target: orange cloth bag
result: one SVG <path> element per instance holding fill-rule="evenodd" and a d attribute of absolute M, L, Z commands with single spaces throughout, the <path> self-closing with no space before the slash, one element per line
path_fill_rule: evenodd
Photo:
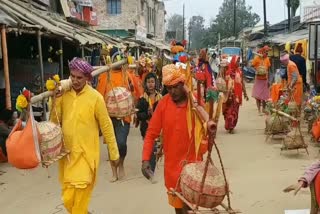
<path fill-rule="evenodd" d="M 25 129 L 22 128 L 22 122 L 20 119 L 16 124 L 7 139 L 6 143 L 8 158 L 8 162 L 15 167 L 19 169 L 31 169 L 37 167 L 41 161 L 40 151 L 39 144 L 39 133 L 36 127 L 36 122 L 33 117 L 32 108 L 30 107 L 29 117 Z"/>

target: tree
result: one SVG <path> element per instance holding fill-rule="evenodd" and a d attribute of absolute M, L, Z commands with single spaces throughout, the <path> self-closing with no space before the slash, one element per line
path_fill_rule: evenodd
<path fill-rule="evenodd" d="M 290 8 L 291 12 L 291 17 L 294 17 L 296 14 L 296 12 L 298 8 L 300 5 L 300 0 L 290 0 L 290 6 L 291 10 Z M 287 7 L 289 6 L 288 4 L 288 0 L 286 0 Z"/>
<path fill-rule="evenodd" d="M 205 19 L 201 16 L 192 16 L 189 21 L 188 27 L 189 35 L 190 36 L 189 39 L 191 44 L 190 47 L 192 49 L 198 49 L 202 47 L 203 47 L 203 39 L 205 31 L 205 29 L 204 25 Z"/>
<path fill-rule="evenodd" d="M 209 27 L 205 29 L 204 34 L 202 40 L 202 44 L 207 47 L 208 46 L 212 46 L 218 43 L 218 38 L 219 32 L 217 30 L 216 23 L 213 21 L 211 21 L 211 23 Z"/>
<path fill-rule="evenodd" d="M 211 24 L 207 31 L 206 35 L 203 42 L 207 45 L 213 45 L 218 39 L 218 32 L 221 36 L 221 39 L 230 37 L 234 35 L 234 27 L 233 23 L 234 17 L 234 0 L 225 0 L 219 10 L 219 12 L 215 19 L 211 23 Z M 251 6 L 247 5 L 245 0 L 237 0 L 236 11 L 236 28 L 235 30 L 237 35 L 243 28 L 249 27 L 253 27 L 261 20 L 258 14 L 251 12 L 252 8 Z"/>
<path fill-rule="evenodd" d="M 175 39 L 179 41 L 183 40 L 183 16 L 179 14 L 173 14 L 168 20 L 167 32 L 175 32 L 175 38 L 167 38 L 170 39 Z"/>

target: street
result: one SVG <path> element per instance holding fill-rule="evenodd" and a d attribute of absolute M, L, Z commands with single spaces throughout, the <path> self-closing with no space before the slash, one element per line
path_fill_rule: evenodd
<path fill-rule="evenodd" d="M 246 214 L 283 214 L 284 210 L 307 209 L 310 205 L 310 194 L 309 189 L 303 189 L 295 198 L 292 193 L 286 194 L 281 191 L 289 185 L 295 183 L 306 167 L 317 158 L 319 148 L 309 145 L 310 157 L 303 151 L 283 151 L 280 155 L 281 141 L 265 142 L 264 127 L 264 117 L 258 115 L 254 99 L 251 98 L 249 102 L 245 102 L 241 108 L 239 122 L 233 135 L 227 134 L 223 128 L 224 122 L 221 115 L 217 140 L 216 141 L 220 149 L 232 193 L 231 198 L 232 207 L 241 211 Z M 142 140 L 138 129 L 132 128 L 128 140 L 128 156 L 125 163 L 127 177 L 123 180 L 115 183 L 110 183 L 111 171 L 107 158 L 107 149 L 105 144 L 101 146 L 101 160 L 98 182 L 93 194 L 89 211 L 95 214 L 106 214 L 110 213 L 121 214 L 174 214 L 173 210 L 168 204 L 163 179 L 163 166 L 161 162 L 156 174 L 157 184 L 152 184 L 143 177 L 140 169 L 141 165 Z M 59 214 L 65 213 L 60 196 L 60 191 L 57 173 L 57 163 L 47 170 L 40 167 L 36 169 L 26 171 L 13 169 L 9 164 L 0 164 L 0 170 L 5 172 L 0 178 L 0 209 L 2 214 Z M 213 155 L 215 165 L 220 166 L 214 151 Z M 305 134 L 305 141 L 310 142 L 310 136 Z M 251 83 L 248 91 L 251 95 Z"/>

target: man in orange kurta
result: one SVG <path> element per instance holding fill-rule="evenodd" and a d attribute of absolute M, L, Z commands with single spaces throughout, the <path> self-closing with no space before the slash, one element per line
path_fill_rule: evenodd
<path fill-rule="evenodd" d="M 298 106 L 301 106 L 302 102 L 303 92 L 303 81 L 298 69 L 295 63 L 289 59 L 289 54 L 285 53 L 283 53 L 280 59 L 281 63 L 287 66 L 287 70 L 288 82 L 287 80 L 288 85 L 287 86 L 290 91 L 292 91 L 292 92 L 294 99 Z"/>
<path fill-rule="evenodd" d="M 166 86 L 169 93 L 161 99 L 152 117 L 145 137 L 143 151 L 143 158 L 142 171 L 145 176 L 149 178 L 148 172 L 150 172 L 150 159 L 153 151 L 155 139 L 159 137 L 161 130 L 163 137 L 164 165 L 165 185 L 167 189 L 179 187 L 177 182 L 183 167 L 183 162 L 193 162 L 197 160 L 201 160 L 201 155 L 196 156 L 195 145 L 188 131 L 187 119 L 188 101 L 186 92 L 184 89 L 185 76 L 175 65 L 171 64 L 163 67 L 163 82 Z M 168 193 L 169 201 L 170 205 L 175 208 L 176 213 L 181 214 L 187 213 L 187 209 L 179 198 Z"/>

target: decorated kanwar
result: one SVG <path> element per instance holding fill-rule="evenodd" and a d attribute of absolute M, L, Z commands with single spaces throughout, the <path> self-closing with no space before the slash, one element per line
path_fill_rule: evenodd
<path fill-rule="evenodd" d="M 124 162 L 127 155 L 127 139 L 129 134 L 130 128 L 130 124 L 132 121 L 131 117 L 134 112 L 134 99 L 131 92 L 134 92 L 133 82 L 128 74 L 126 67 L 120 65 L 106 73 L 100 74 L 98 81 L 97 89 L 100 93 L 105 99 L 106 105 L 110 116 L 112 121 L 118 147 L 120 156 L 120 161 L 119 166 L 113 165 L 111 162 L 111 166 L 113 174 L 111 181 L 114 182 L 121 179 L 125 176 Z M 121 59 L 121 52 L 116 48 L 111 48 L 110 53 L 112 62 L 115 62 Z"/>

